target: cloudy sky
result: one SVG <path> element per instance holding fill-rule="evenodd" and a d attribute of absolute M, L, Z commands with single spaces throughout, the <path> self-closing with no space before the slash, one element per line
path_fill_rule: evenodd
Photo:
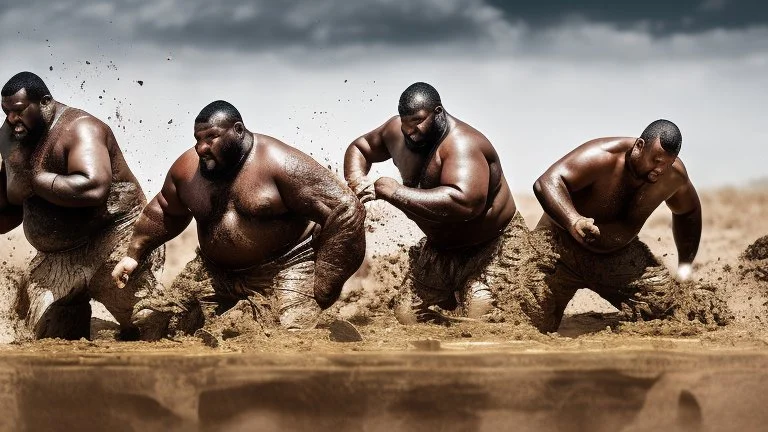
<path fill-rule="evenodd" d="M 275 136 L 315 156 L 325 165 L 337 168 L 347 143 L 395 114 L 399 93 L 414 81 L 430 81 L 440 92 L 447 110 L 487 134 L 502 156 L 504 169 L 515 191 L 529 192 L 536 177 L 567 151 L 588 139 L 604 136 L 637 136 L 650 121 L 664 117 L 677 123 L 685 136 L 681 156 L 699 188 L 746 184 L 765 177 L 768 139 L 766 99 L 768 92 L 768 5 L 755 0 L 682 0 L 674 2 L 549 1 L 514 7 L 501 0 L 288 0 L 280 1 L 122 0 L 110 2 L 28 0 L 24 2 L 4 2 L 0 12 L 0 81 L 26 69 L 43 76 L 57 99 L 93 113 L 109 123 L 150 195 L 156 192 L 170 163 L 192 143 L 192 123 L 197 112 L 211 100 L 224 99 L 238 106 L 249 129 Z"/>

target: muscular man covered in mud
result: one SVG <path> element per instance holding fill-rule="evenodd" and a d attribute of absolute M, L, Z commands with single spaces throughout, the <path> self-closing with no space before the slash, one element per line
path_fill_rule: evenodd
<path fill-rule="evenodd" d="M 2 108 L 7 117 L 0 131 L 0 153 L 2 160 L 0 171 L 0 233 L 6 233 L 23 223 L 26 238 L 37 251 L 18 295 L 16 308 L 37 338 L 50 337 L 77 339 L 90 336 L 91 298 L 102 302 L 118 321 L 124 338 L 138 338 L 138 329 L 131 324 L 131 316 L 138 290 L 152 290 L 156 282 L 155 274 L 162 265 L 162 250 L 149 254 L 137 263 L 136 275 L 125 290 L 116 290 L 109 273 L 124 252 L 131 234 L 131 227 L 146 202 L 142 189 L 126 163 L 110 127 L 87 113 L 55 101 L 43 81 L 36 74 L 21 72 L 10 79 L 2 89 Z"/>
<path fill-rule="evenodd" d="M 590 288 L 618 308 L 625 319 L 652 319 L 676 316 L 685 319 L 722 324 L 727 316 L 727 307 L 708 291 L 683 282 L 690 280 L 693 262 L 698 249 L 702 227 L 701 207 L 697 193 L 678 154 L 682 143 L 682 136 L 676 125 L 666 120 L 657 120 L 649 125 L 638 138 L 599 138 L 581 145 L 550 167 L 534 184 L 534 191 L 545 212 L 533 234 L 542 247 L 541 265 L 547 276 L 542 275 L 547 287 L 539 293 L 541 309 L 534 317 L 534 323 L 544 331 L 556 331 L 565 308 L 577 289 Z M 673 232 L 678 254 L 677 281 L 673 280 L 669 272 L 637 237 L 645 221 L 663 201 L 673 213 Z"/>
<path fill-rule="evenodd" d="M 527 233 L 525 222 L 519 214 L 502 170 L 498 155 L 488 139 L 477 130 L 446 112 L 437 91 L 429 84 L 418 82 L 408 87 L 401 95 L 398 107 L 399 115 L 391 118 L 379 127 L 355 140 L 346 150 L 344 172 L 349 186 L 363 202 L 375 199 L 386 201 L 399 209 L 419 226 L 426 236 L 411 252 L 411 268 L 395 301 L 395 315 L 400 322 L 406 324 L 422 321 L 438 321 L 444 318 L 432 306 L 454 311 L 460 316 L 493 320 L 497 313 L 494 298 L 497 290 L 505 288 L 498 278 L 499 274 L 513 259 L 511 251 Z M 392 159 L 402 178 L 402 185 L 392 178 L 382 177 L 372 183 L 367 176 L 372 164 Z"/>
<path fill-rule="evenodd" d="M 247 131 L 237 109 L 226 101 L 216 101 L 205 107 L 195 119 L 195 147 L 182 154 L 171 167 L 161 191 L 144 210 L 135 227 L 135 232 L 126 256 L 114 269 L 113 276 L 119 285 L 124 278 L 131 279 L 136 264 L 150 251 L 181 233 L 194 217 L 197 224 L 199 246 L 196 258 L 187 264 L 168 292 L 142 301 L 136 309 L 149 322 L 164 322 L 171 334 L 177 331 L 189 333 L 214 322 L 214 318 L 232 311 L 250 312 L 261 326 L 281 325 L 290 329 L 312 328 L 317 323 L 320 311 L 336 302 L 344 283 L 362 263 L 365 251 L 364 208 L 349 190 L 327 170 L 303 153 L 271 137 Z M 155 312 L 140 312 L 141 307 Z"/>

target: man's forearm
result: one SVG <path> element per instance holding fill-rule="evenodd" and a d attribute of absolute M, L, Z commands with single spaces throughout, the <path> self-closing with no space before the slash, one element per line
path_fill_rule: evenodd
<path fill-rule="evenodd" d="M 534 185 L 534 193 L 546 214 L 564 229 L 570 232 L 577 219 L 581 216 L 575 208 L 572 202 L 568 189 L 562 180 L 556 180 L 545 178 L 539 178 Z"/>
<path fill-rule="evenodd" d="M 446 186 L 429 189 L 419 189 L 398 185 L 392 193 L 383 194 L 377 197 L 390 203 L 402 211 L 421 219 L 436 222 L 461 222 L 471 220 L 482 212 L 484 206 L 479 203 L 469 203 L 461 197 L 461 192 L 456 189 Z"/>
<path fill-rule="evenodd" d="M 315 300 L 324 309 L 331 306 L 338 298 L 344 284 L 354 273 L 362 263 L 365 255 L 365 231 L 364 227 L 365 209 L 357 199 L 349 199 L 336 207 L 323 225 L 316 243 L 316 263 L 314 289 Z"/>
<path fill-rule="evenodd" d="M 86 207 L 99 205 L 107 198 L 109 185 L 98 184 L 84 176 L 79 174 L 64 175 L 46 172 L 36 175 L 33 181 L 33 189 L 36 194 L 47 201 L 60 206 L 71 207 Z"/>
<path fill-rule="evenodd" d="M 679 263 L 692 263 L 695 258 L 699 247 L 702 229 L 702 222 L 701 211 L 700 207 L 688 213 L 680 215 L 673 214 L 673 235 L 678 253 L 678 259 Z"/>
<path fill-rule="evenodd" d="M 360 179 L 366 176 L 370 170 L 371 165 L 354 143 L 346 150 L 344 161 L 344 175 L 347 182 L 352 186 L 352 183 L 356 183 L 360 181 Z"/>
<path fill-rule="evenodd" d="M 192 216 L 173 216 L 165 214 L 160 210 L 147 206 L 134 225 L 134 232 L 126 254 L 138 262 L 144 255 L 179 235 L 190 224 Z"/>

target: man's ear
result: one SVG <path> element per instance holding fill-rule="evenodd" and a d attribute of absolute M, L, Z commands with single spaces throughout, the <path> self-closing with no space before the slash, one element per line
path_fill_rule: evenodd
<path fill-rule="evenodd" d="M 434 112 L 436 114 L 442 114 L 444 112 L 444 108 L 440 105 L 436 106 L 438 107 L 435 107 Z"/>
<path fill-rule="evenodd" d="M 40 105 L 45 106 L 49 105 L 53 100 L 52 96 L 50 95 L 44 95 L 40 100 Z"/>
<path fill-rule="evenodd" d="M 638 138 L 635 142 L 634 146 L 640 151 L 642 151 L 643 150 L 645 145 L 645 141 L 641 138 Z"/>
<path fill-rule="evenodd" d="M 245 129 L 244 124 L 241 122 L 239 121 L 235 123 L 233 127 L 238 136 L 241 137 L 244 135 Z"/>

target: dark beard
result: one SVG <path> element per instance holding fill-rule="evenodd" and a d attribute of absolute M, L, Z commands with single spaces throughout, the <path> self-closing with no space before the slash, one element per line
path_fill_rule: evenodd
<path fill-rule="evenodd" d="M 447 120 L 445 112 L 435 116 L 433 125 L 421 141 L 417 143 L 410 139 L 410 137 L 404 134 L 404 140 L 406 148 L 416 153 L 427 154 L 433 150 L 444 136 L 447 129 Z"/>
<path fill-rule="evenodd" d="M 203 162 L 199 162 L 199 171 L 202 177 L 210 181 L 225 181 L 234 179 L 236 177 L 250 152 L 250 149 L 242 153 L 237 163 L 229 167 L 220 168 L 217 163 L 216 167 L 210 170 L 206 168 Z"/>

